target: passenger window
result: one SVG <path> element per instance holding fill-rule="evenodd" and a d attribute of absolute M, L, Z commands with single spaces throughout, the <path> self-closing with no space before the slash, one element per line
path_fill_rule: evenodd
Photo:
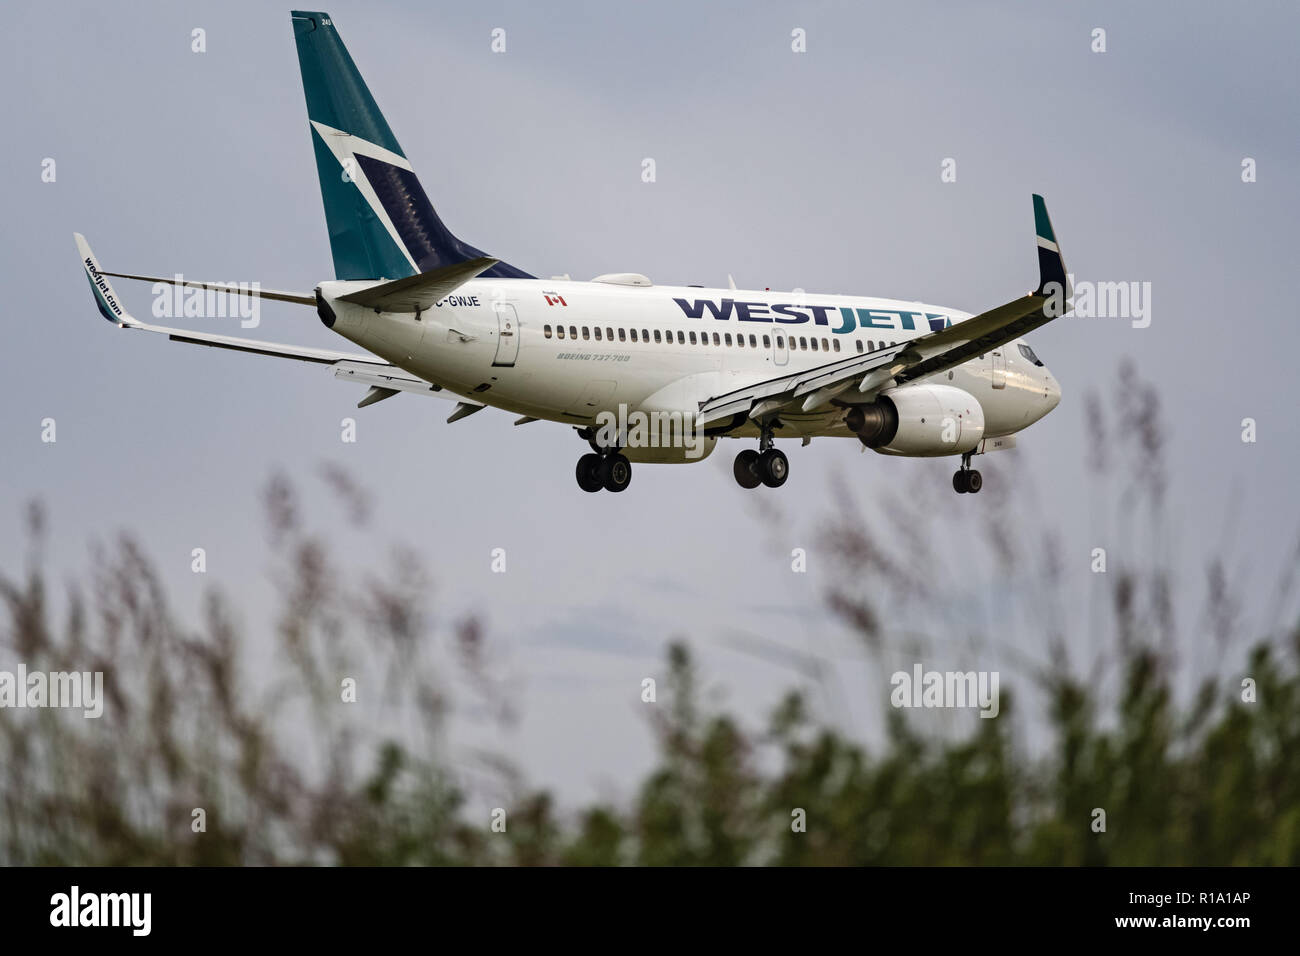
<path fill-rule="evenodd" d="M 544 337 L 548 339 L 552 337 L 552 326 L 548 324 L 544 326 Z"/>
<path fill-rule="evenodd" d="M 654 332 L 654 343 L 661 343 L 661 332 L 657 328 Z"/>
<path fill-rule="evenodd" d="M 841 351 L 840 339 L 836 339 L 832 340 L 833 344 L 833 348 L 836 353 Z"/>
<path fill-rule="evenodd" d="M 783 337 L 778 335 L 775 340 L 777 348 L 785 348 L 785 343 Z M 765 348 L 768 338 L 766 335 L 764 336 Z"/>
<path fill-rule="evenodd" d="M 826 338 L 822 338 L 821 343 L 822 341 L 822 351 L 829 351 L 829 343 Z"/>
<path fill-rule="evenodd" d="M 725 333 L 725 344 L 729 347 L 733 345 L 732 335 L 729 333 Z"/>
<path fill-rule="evenodd" d="M 626 332 L 624 328 L 620 327 L 618 330 L 618 338 L 620 342 L 626 341 Z M 635 330 L 633 330 L 633 341 L 635 341 Z"/>
<path fill-rule="evenodd" d="M 589 328 L 584 326 L 582 329 L 582 336 L 584 340 L 589 340 L 590 336 L 589 332 Z"/>
<path fill-rule="evenodd" d="M 874 340 L 867 340 L 867 350 L 873 353 L 876 349 L 874 342 Z"/>
<path fill-rule="evenodd" d="M 858 353 L 860 354 L 864 352 L 864 345 L 862 340 L 856 340 L 856 348 Z"/>
<path fill-rule="evenodd" d="M 692 331 L 689 334 L 689 340 L 691 345 L 697 344 L 696 332 Z"/>
<path fill-rule="evenodd" d="M 713 341 L 713 345 L 717 346 L 721 344 L 720 337 L 719 333 L 714 332 L 712 335 Z"/>
<path fill-rule="evenodd" d="M 815 337 L 811 339 L 811 348 L 814 352 L 818 350 L 818 341 Z"/>
<path fill-rule="evenodd" d="M 650 335 L 649 330 L 643 328 L 642 333 L 642 341 L 647 343 L 650 342 Z M 655 341 L 658 341 L 657 332 Z"/>
<path fill-rule="evenodd" d="M 614 330 L 610 327 L 606 327 L 607 339 L 609 341 L 614 341 Z"/>
<path fill-rule="evenodd" d="M 808 347 L 806 337 L 799 337 L 799 350 L 807 350 Z"/>
<path fill-rule="evenodd" d="M 594 331 L 594 336 L 596 341 L 601 341 L 602 337 L 600 328 L 596 327 Z"/>
<path fill-rule="evenodd" d="M 749 343 L 752 348 L 757 347 L 756 338 L 752 333 L 749 337 Z M 764 337 L 766 342 L 766 335 L 765 337 Z"/>
<path fill-rule="evenodd" d="M 557 331 L 557 338 L 561 339 L 565 339 L 565 330 L 563 326 L 557 326 L 556 333 Z"/>
<path fill-rule="evenodd" d="M 578 337 L 577 329 L 576 326 L 570 326 L 569 329 L 570 334 L 570 338 L 576 340 Z"/>
<path fill-rule="evenodd" d="M 677 342 L 682 345 L 686 344 L 686 340 L 684 331 L 678 330 L 677 333 Z"/>

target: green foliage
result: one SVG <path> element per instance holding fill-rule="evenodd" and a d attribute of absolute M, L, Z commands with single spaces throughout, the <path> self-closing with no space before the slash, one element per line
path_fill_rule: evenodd
<path fill-rule="evenodd" d="M 133 547 L 123 544 L 96 587 L 103 642 L 91 641 L 87 611 L 77 604 L 62 637 L 47 616 L 43 577 L 0 582 L 9 613 L 4 646 L 22 650 L 30 668 L 69 665 L 88 650 L 113 676 L 105 718 L 92 722 L 50 710 L 0 710 L 0 844 L 6 864 L 228 864 L 238 863 L 613 865 L 1277 864 L 1300 865 L 1300 681 L 1294 647 L 1256 646 L 1245 669 L 1257 683 L 1255 703 L 1207 683 L 1186 711 L 1176 709 L 1168 675 L 1150 650 L 1135 650 L 1123 659 L 1123 687 L 1107 722 L 1099 719 L 1103 704 L 1087 686 L 1062 674 L 1047 682 L 1051 743 L 1039 759 L 1017 753 L 1011 719 L 982 720 L 966 738 L 947 740 L 922 737 L 899 711 L 890 711 L 886 740 L 876 753 L 813 719 L 802 693 L 791 693 L 774 708 L 767 729 L 747 732 L 734 717 L 703 708 L 695 666 L 683 644 L 670 648 L 667 705 L 654 710 L 659 759 L 626 808 L 600 804 L 568 817 L 544 793 L 526 792 L 507 802 L 509 826 L 502 836 L 464 819 L 464 792 L 435 755 L 389 740 L 374 747 L 368 772 L 360 771 L 347 733 L 325 721 L 306 751 L 325 746 L 326 759 L 310 774 L 275 730 L 275 712 L 258 707 L 241 688 L 239 647 L 218 601 L 211 606 L 205 631 L 188 635 L 171 622 L 155 575 Z M 207 832 L 191 833 L 190 808 L 207 808 Z M 1091 831 L 1093 808 L 1106 809 L 1107 830 Z M 792 825 L 796 809 L 807 818 L 803 833 Z M 124 687 L 128 672 L 144 679 Z"/>
<path fill-rule="evenodd" d="M 786 694 L 759 729 L 706 705 L 699 672 L 685 644 L 671 645 L 662 701 L 647 710 L 657 747 L 656 765 L 619 800 L 569 811 L 522 783 L 513 767 L 489 757 L 472 769 L 455 764 L 442 740 L 449 707 L 429 655 L 428 579 L 411 553 L 397 554 L 392 571 L 372 580 L 340 572 L 322 541 L 301 527 L 292 490 L 281 480 L 267 494 L 268 522 L 283 613 L 250 654 L 229 602 L 214 593 L 195 629 L 177 623 L 157 573 L 130 539 L 95 557 L 93 579 L 68 591 L 65 622 L 56 622 L 41 564 L 42 516 L 32 511 L 32 554 L 26 574 L 0 577 L 6 617 L 0 637 L 0 669 L 105 671 L 105 714 L 96 721 L 56 709 L 0 709 L 0 864 L 648 865 L 1300 865 L 1300 630 L 1256 643 L 1234 668 L 1219 666 L 1181 698 L 1169 647 L 1188 647 L 1197 635 L 1174 628 L 1169 595 L 1177 576 L 1115 568 L 1103 656 L 1115 680 L 1083 679 L 1068 661 L 1072 622 L 1059 616 L 1045 623 L 1051 661 L 1030 678 L 1041 700 L 1031 711 L 1005 692 L 997 719 L 975 719 L 973 731 L 946 734 L 879 699 L 887 720 L 881 740 L 870 747 L 812 709 L 805 689 Z M 891 535 L 839 518 L 830 541 L 850 580 L 888 579 L 893 593 L 931 595 L 908 579 L 910 555 L 890 550 Z M 454 633 L 466 686 L 503 727 L 515 718 L 479 627 L 466 621 Z M 356 727 L 333 676 L 355 672 L 369 661 L 394 709 L 390 725 L 371 735 Z M 829 604 L 879 659 L 891 645 L 890 614 L 857 592 L 832 592 Z M 1230 621 L 1231 599 L 1220 570 L 1208 576 L 1209 621 Z M 1013 544 L 991 537 L 999 569 L 1025 565 Z M 1160 431 L 1147 427 L 1137 452 L 1147 475 Z M 507 830 L 494 833 L 479 803 L 507 810 Z M 207 828 L 195 832 L 193 809 L 204 808 Z M 1243 700 L 1241 680 L 1255 681 L 1255 700 Z M 917 521 L 893 509 L 895 520 L 912 531 Z M 1092 828 L 1096 809 L 1105 810 L 1105 832 Z"/>

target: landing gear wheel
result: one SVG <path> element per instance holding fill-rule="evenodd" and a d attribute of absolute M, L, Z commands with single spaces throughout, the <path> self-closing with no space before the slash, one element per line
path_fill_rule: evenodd
<path fill-rule="evenodd" d="M 603 484 L 598 472 L 602 463 L 602 457 L 596 454 L 584 454 L 578 461 L 576 468 L 576 475 L 577 481 L 581 489 L 592 494 L 602 489 Z"/>
<path fill-rule="evenodd" d="M 772 488 L 779 487 L 785 483 L 788 477 L 788 460 L 785 454 L 776 448 L 770 448 L 759 455 L 757 470 L 763 484 Z"/>
<path fill-rule="evenodd" d="M 978 493 L 982 487 L 982 478 L 979 471 L 970 469 L 961 469 L 954 474 L 953 483 L 954 490 L 958 493 Z"/>
<path fill-rule="evenodd" d="M 598 473 L 601 484 L 608 491 L 617 493 L 626 489 L 630 483 L 632 475 L 631 463 L 624 455 L 615 453 L 607 456 L 600 460 Z"/>
<path fill-rule="evenodd" d="M 733 467 L 734 477 L 740 486 L 747 489 L 753 489 L 762 484 L 762 479 L 758 471 L 759 453 L 752 449 L 746 449 L 736 456 Z"/>

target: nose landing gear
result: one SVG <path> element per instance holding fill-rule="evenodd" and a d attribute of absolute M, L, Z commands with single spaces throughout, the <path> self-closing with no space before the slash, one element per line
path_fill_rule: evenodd
<path fill-rule="evenodd" d="M 953 476 L 953 489 L 958 493 L 978 493 L 982 487 L 982 478 L 980 472 L 970 468 L 970 461 L 973 453 L 969 452 L 962 455 L 962 466 Z"/>

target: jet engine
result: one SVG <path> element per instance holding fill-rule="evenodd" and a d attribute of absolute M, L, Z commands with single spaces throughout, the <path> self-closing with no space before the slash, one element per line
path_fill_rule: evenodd
<path fill-rule="evenodd" d="M 879 394 L 873 403 L 849 408 L 844 421 L 865 446 L 883 454 L 919 457 L 935 457 L 966 453 L 975 449 L 983 437 L 985 425 L 983 410 L 977 399 L 966 391 L 947 385 L 918 384 L 889 389 Z"/>

